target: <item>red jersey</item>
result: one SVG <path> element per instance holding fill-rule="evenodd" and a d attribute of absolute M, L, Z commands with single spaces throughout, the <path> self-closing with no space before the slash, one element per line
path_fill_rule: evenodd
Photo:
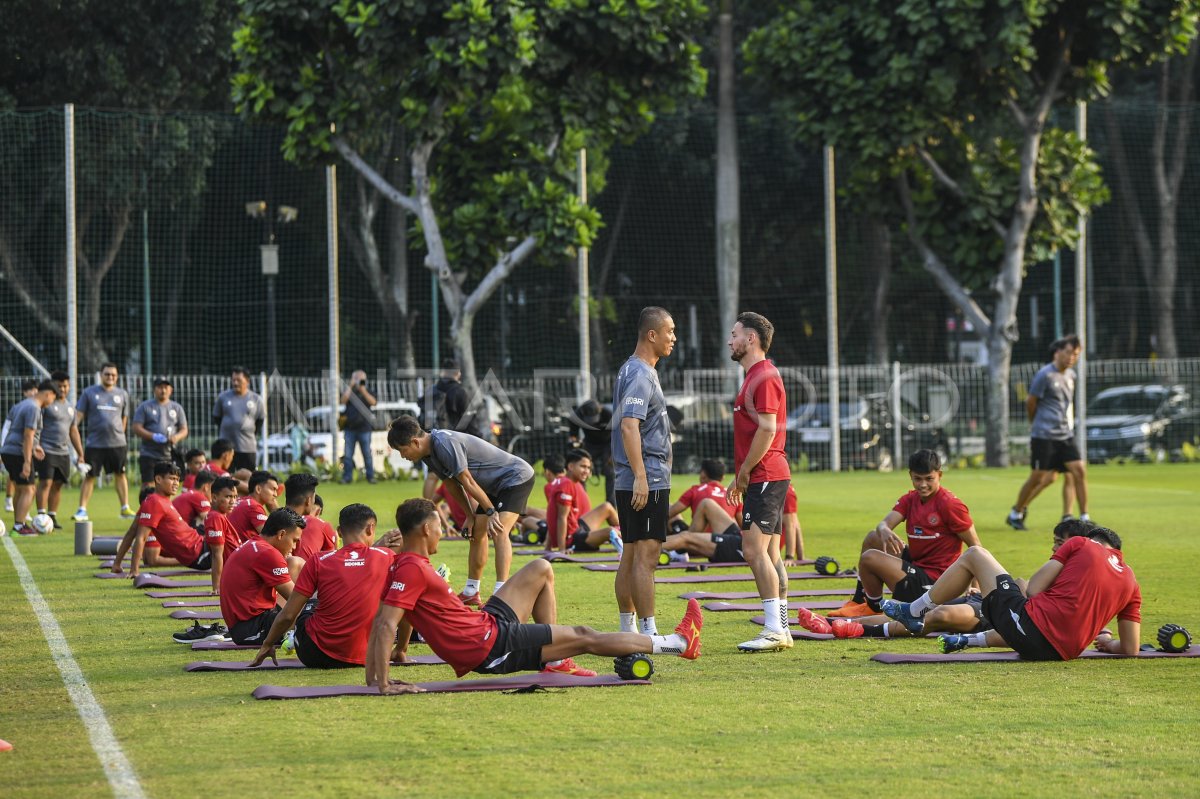
<path fill-rule="evenodd" d="M 580 517 L 591 510 L 590 500 L 583 485 L 563 475 L 548 483 L 544 489 L 547 502 L 547 541 L 549 547 L 555 548 L 559 546 L 558 529 L 559 507 L 568 507 L 565 535 L 573 535 L 578 528 Z"/>
<path fill-rule="evenodd" d="M 210 511 L 205 520 L 205 536 L 210 545 L 220 543 L 224 548 L 224 557 L 226 558 L 244 542 L 237 531 L 229 521 L 227 516 L 216 511 Z"/>
<path fill-rule="evenodd" d="M 776 433 L 767 452 L 751 472 L 750 483 L 790 480 L 791 474 L 785 451 L 786 423 L 786 397 L 782 379 L 773 363 L 764 359 L 749 369 L 734 403 L 734 440 L 735 472 L 739 471 L 749 452 L 753 438 L 758 429 L 758 416 L 762 414 L 776 416 Z"/>
<path fill-rule="evenodd" d="M 275 587 L 289 582 L 290 578 L 285 558 L 278 550 L 261 540 L 253 540 L 240 547 L 226 559 L 220 581 L 220 602 L 222 617 L 229 627 L 254 618 L 275 606 L 277 596 Z"/>
<path fill-rule="evenodd" d="M 236 530 L 243 541 L 257 536 L 268 516 L 267 512 L 257 500 L 247 496 L 238 502 L 228 515 L 229 520 Z"/>
<path fill-rule="evenodd" d="M 188 472 L 184 477 L 181 484 L 184 489 L 189 491 L 194 489 L 195 475 L 190 472 Z"/>
<path fill-rule="evenodd" d="M 322 553 L 331 552 L 337 549 L 337 532 L 329 523 L 315 516 L 305 515 L 306 525 L 292 555 L 307 561 L 315 558 Z"/>
<path fill-rule="evenodd" d="M 305 632 L 324 653 L 346 663 L 365 664 L 370 628 L 377 609 L 377 602 L 395 556 L 391 550 L 357 543 L 326 553 L 306 562 L 296 582 L 294 590 L 310 598 L 319 592 L 320 600 L 314 613 L 306 622 Z"/>
<path fill-rule="evenodd" d="M 204 468 L 211 472 L 219 476 L 226 476 L 230 473 L 218 464 L 211 462 L 207 462 Z"/>
<path fill-rule="evenodd" d="M 789 483 L 785 497 L 784 514 L 792 514 L 797 512 L 798 506 L 798 499 L 793 485 Z"/>
<path fill-rule="evenodd" d="M 211 501 L 201 492 L 188 490 L 182 493 L 171 502 L 178 511 L 186 524 L 193 525 L 197 516 L 207 514 L 211 509 Z"/>
<path fill-rule="evenodd" d="M 678 501 L 688 506 L 694 515 L 702 500 L 710 498 L 717 502 L 730 517 L 736 520 L 736 506 L 729 503 L 725 487 L 717 481 L 708 481 L 691 487 L 682 494 Z"/>
<path fill-rule="evenodd" d="M 445 483 L 440 483 L 434 495 L 444 500 L 455 524 L 460 530 L 464 529 L 467 518 L 467 514 L 464 508 L 457 502 L 449 491 L 445 488 Z"/>
<path fill-rule="evenodd" d="M 194 563 L 200 556 L 203 549 L 203 540 L 194 529 L 185 523 L 179 513 L 168 498 L 156 492 L 150 495 L 139 508 L 138 525 L 151 528 L 164 555 L 175 559 L 185 566 Z"/>
<path fill-rule="evenodd" d="M 925 571 L 931 580 L 935 580 L 956 561 L 965 546 L 958 534 L 970 529 L 973 522 L 964 503 L 942 486 L 928 501 L 923 502 L 915 490 L 909 492 L 899 499 L 893 509 L 905 518 L 910 561 Z"/>
<path fill-rule="evenodd" d="M 1065 660 L 1076 658 L 1090 645 L 1103 627 L 1115 616 L 1120 620 L 1140 622 L 1141 591 L 1132 569 L 1124 563 L 1121 552 L 1084 537 L 1075 537 L 1068 540 L 1052 555 L 1052 559 L 1063 564 L 1063 568 L 1049 587 L 1029 599 L 1025 606 L 1027 614 L 1043 635 Z"/>
<path fill-rule="evenodd" d="M 405 616 L 434 652 L 454 668 L 456 675 L 460 677 L 481 665 L 495 643 L 498 625 L 490 614 L 467 608 L 441 576 L 436 573 L 426 557 L 402 552 L 395 557 L 384 587 L 382 603 L 405 610 Z"/>

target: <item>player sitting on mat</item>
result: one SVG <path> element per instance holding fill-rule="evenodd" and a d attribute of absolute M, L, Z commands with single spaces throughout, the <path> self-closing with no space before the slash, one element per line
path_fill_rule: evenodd
<path fill-rule="evenodd" d="M 634 633 L 600 633 L 588 627 L 558 625 L 553 566 L 543 559 L 534 559 L 514 575 L 477 612 L 465 606 L 432 567 L 428 557 L 437 552 L 442 529 L 435 507 L 425 499 L 410 499 L 396 511 L 404 542 L 391 568 L 381 603 L 371 630 L 366 667 L 366 684 L 385 694 L 418 692 L 419 687 L 389 679 L 390 661 L 405 662 L 411 629 L 415 629 L 436 654 L 452 666 L 459 677 L 471 671 L 493 675 L 543 669 L 550 672 L 595 676 L 595 672 L 577 667 L 571 658 L 579 653 L 615 657 L 646 652 L 673 654 L 692 660 L 699 656 L 702 615 L 697 601 L 689 600 L 686 613 L 672 635 L 651 636 Z M 532 615 L 534 624 L 521 623 Z"/>
<path fill-rule="evenodd" d="M 983 613 L 994 629 L 974 634 L 938 636 L 942 653 L 950 653 L 971 646 L 1010 647 L 1027 660 L 1068 660 L 1078 657 L 1093 641 L 1101 652 L 1134 656 L 1139 652 L 1141 594 L 1134 573 L 1122 558 L 1120 537 L 1108 528 L 1096 527 L 1082 535 L 1067 539 L 1029 580 L 1023 593 L 1020 585 L 985 548 L 971 547 L 923 594 L 910 604 L 887 599 L 882 604 L 884 612 L 916 633 L 923 631 L 923 617 L 939 604 L 961 594 L 972 580 L 977 580 L 983 591 Z M 1103 629 L 1115 615 L 1119 623 L 1119 638 L 1114 638 Z"/>
<path fill-rule="evenodd" d="M 390 549 L 374 546 L 377 516 L 369 506 L 356 502 L 341 509 L 337 531 L 345 544 L 340 549 L 319 556 L 305 563 L 282 611 L 275 619 L 251 665 L 258 666 L 268 657 L 277 665 L 275 650 L 294 623 L 295 629 L 293 640 L 296 656 L 308 668 L 344 668 L 364 665 L 368 638 L 376 606 L 395 555 Z"/>
<path fill-rule="evenodd" d="M 258 535 L 247 541 L 229 556 L 225 563 L 221 583 L 221 612 L 233 642 L 240 645 L 261 644 L 281 609 L 281 605 L 292 595 L 293 583 L 289 569 L 294 565 L 290 557 L 303 532 L 306 520 L 293 510 L 285 507 L 271 512 Z"/>
<path fill-rule="evenodd" d="M 961 501 L 941 485 L 942 474 L 940 457 L 933 450 L 923 449 L 909 457 L 909 475 L 914 489 L 899 499 L 892 510 L 863 541 L 858 567 L 859 581 L 852 599 L 841 608 L 829 614 L 833 617 L 863 617 L 878 613 L 884 585 L 891 589 L 893 598 L 902 601 L 912 600 L 921 595 L 959 556 L 965 546 L 978 546 L 980 542 L 967 508 Z M 906 522 L 907 545 L 895 534 L 894 529 L 902 521 Z"/>
<path fill-rule="evenodd" d="M 722 481 L 725 475 L 725 466 L 721 460 L 707 459 L 701 462 L 699 476 L 700 482 L 686 490 L 668 510 L 670 521 L 670 531 L 676 533 L 688 531 L 718 533 L 724 528 L 709 526 L 709 521 L 697 512 L 702 500 L 712 498 L 726 515 L 732 518 L 737 518 L 736 505 L 728 502 L 727 493 Z M 682 515 L 683 511 L 690 511 L 692 516 L 690 524 L 683 521 Z"/>
<path fill-rule="evenodd" d="M 238 499 L 238 483 L 233 477 L 221 476 L 216 479 L 212 485 L 212 496 L 211 507 L 205 519 L 205 535 L 208 540 L 220 539 L 223 543 L 223 555 L 225 559 L 243 543 L 239 533 L 227 517 Z"/>
<path fill-rule="evenodd" d="M 604 542 L 610 543 L 618 553 L 623 552 L 623 543 L 618 525 L 616 508 L 606 501 L 592 509 L 585 485 L 592 473 L 593 464 L 589 453 L 582 449 L 572 449 L 565 455 L 565 467 L 544 489 L 547 502 L 547 530 L 546 551 L 596 552 Z"/>
<path fill-rule="evenodd" d="M 179 512 L 185 523 L 202 533 L 206 517 L 211 510 L 211 487 L 217 478 L 215 474 L 206 470 L 194 476 L 193 483 L 193 488 L 184 490 L 172 500 L 172 504 Z"/>
<path fill-rule="evenodd" d="M 142 559 L 143 565 L 149 568 L 160 568 L 172 566 L 181 566 L 176 559 L 168 557 L 162 555 L 160 546 L 152 532 L 147 536 Z M 138 500 L 139 508 L 154 491 L 154 486 L 150 485 L 140 489 Z M 137 531 L 138 522 L 136 517 L 130 524 L 125 533 L 131 543 Z M 114 557 L 114 564 L 119 562 Z"/>

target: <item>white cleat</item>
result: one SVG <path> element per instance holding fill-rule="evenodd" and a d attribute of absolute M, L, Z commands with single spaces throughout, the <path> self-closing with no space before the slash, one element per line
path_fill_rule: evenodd
<path fill-rule="evenodd" d="M 737 648 L 744 652 L 758 652 L 779 651 L 791 648 L 793 643 L 790 633 L 764 630 L 760 635 L 749 641 L 739 644 Z"/>

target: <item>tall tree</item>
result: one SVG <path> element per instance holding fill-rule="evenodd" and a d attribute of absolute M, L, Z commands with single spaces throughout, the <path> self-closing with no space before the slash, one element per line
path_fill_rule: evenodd
<path fill-rule="evenodd" d="M 1039 0 L 1032 2 L 952 0 L 918 3 L 871 0 L 837 8 L 807 0 L 787 7 L 746 42 L 747 56 L 793 118 L 796 134 L 813 144 L 830 144 L 859 154 L 858 189 L 889 181 L 910 242 L 933 281 L 963 312 L 986 342 L 989 359 L 986 458 L 989 465 L 1008 465 L 1009 377 L 1018 303 L 1026 267 L 1045 259 L 1053 248 L 1073 245 L 1076 218 L 1107 196 L 1092 152 L 1071 133 L 1046 127 L 1052 108 L 1103 95 L 1113 66 L 1152 63 L 1183 49 L 1196 33 L 1196 7 L 1190 0 L 1152 0 L 1136 4 L 1118 0 Z"/>
<path fill-rule="evenodd" d="M 561 265 L 572 247 L 591 244 L 600 221 L 595 211 L 580 204 L 574 193 L 576 150 L 586 145 L 590 163 L 604 164 L 603 152 L 615 141 L 632 138 L 680 98 L 703 91 L 704 76 L 692 38 L 706 17 L 698 0 L 647 2 L 557 0 L 528 5 L 517 0 L 388 0 L 369 4 L 338 0 L 241 0 L 241 23 L 233 48 L 240 64 L 233 94 L 241 109 L 256 117 L 288 124 L 284 155 L 298 161 L 322 160 L 335 150 L 389 200 L 413 214 L 421 234 L 427 268 L 437 275 L 466 385 L 477 387 L 472 334 L 476 314 L 514 269 L 528 260 Z M 392 124 L 405 130 L 412 184 L 405 191 L 361 156 Z M 595 189 L 604 177 L 593 170 L 588 179 Z"/>

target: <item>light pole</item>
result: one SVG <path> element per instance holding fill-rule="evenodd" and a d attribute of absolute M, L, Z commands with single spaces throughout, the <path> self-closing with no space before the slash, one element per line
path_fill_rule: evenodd
<path fill-rule="evenodd" d="M 299 211 L 295 207 L 284 205 L 277 206 L 273 215 L 266 200 L 247 202 L 245 208 L 247 215 L 263 221 L 263 242 L 260 246 L 262 274 L 267 278 L 267 321 L 268 373 L 273 374 L 277 371 L 276 295 L 275 280 L 279 273 L 279 260 L 275 232 L 275 223 L 288 224 L 297 220 Z"/>

